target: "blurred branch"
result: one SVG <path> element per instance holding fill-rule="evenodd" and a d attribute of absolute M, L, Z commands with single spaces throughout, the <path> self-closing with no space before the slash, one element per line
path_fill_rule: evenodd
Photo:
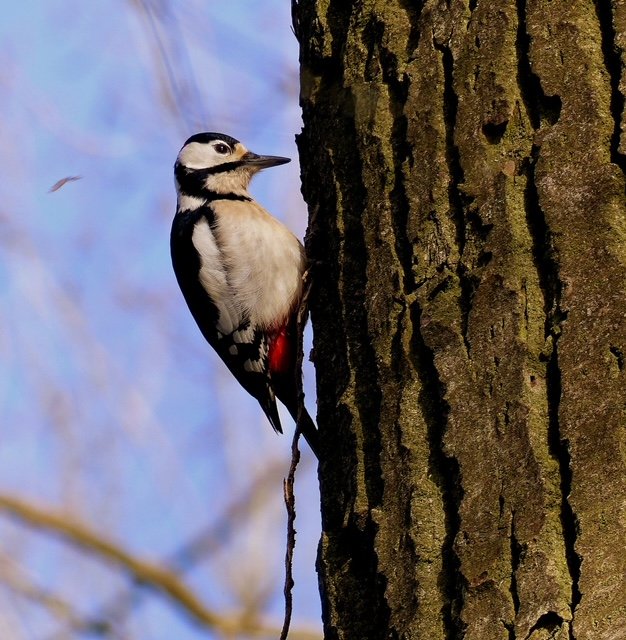
<path fill-rule="evenodd" d="M 275 484 L 279 462 L 269 464 L 253 478 L 249 488 L 224 509 L 217 520 L 195 535 L 166 559 L 166 566 L 175 572 L 183 574 L 225 546 L 235 529 L 243 526 L 243 522 L 262 502 L 265 495 Z M 132 588 L 121 591 L 112 598 L 109 603 L 102 607 L 103 613 L 99 616 L 102 620 L 113 619 L 118 622 L 130 612 L 129 601 L 136 607 L 141 601 L 141 592 L 133 593 Z M 250 612 L 244 611 L 241 616 L 251 620 Z"/>
<path fill-rule="evenodd" d="M 85 623 L 70 604 L 57 596 L 50 593 L 35 583 L 26 575 L 22 568 L 18 566 L 7 557 L 3 557 L 0 561 L 0 572 L 2 583 L 10 588 L 15 592 L 35 602 L 44 607 L 53 615 L 74 629 L 79 628 L 85 628 Z"/>
<path fill-rule="evenodd" d="M 49 193 L 57 191 L 69 182 L 80 180 L 83 176 L 68 176 L 59 180 L 49 189 Z"/>
<path fill-rule="evenodd" d="M 249 488 L 242 492 L 241 496 L 226 507 L 217 520 L 184 544 L 168 559 L 167 564 L 181 572 L 186 571 L 224 546 L 234 529 L 241 526 L 242 522 L 251 514 L 253 510 L 263 504 L 265 494 L 275 485 L 278 470 L 282 467 L 282 461 L 276 461 L 275 463 L 269 464 L 251 479 Z"/>
<path fill-rule="evenodd" d="M 107 635 L 113 637 L 113 631 L 107 621 L 91 618 L 78 612 L 72 604 L 37 584 L 26 572 L 9 557 L 4 555 L 0 559 L 0 574 L 3 585 L 9 588 L 15 593 L 44 608 L 69 631 L 75 634 Z"/>
<path fill-rule="evenodd" d="M 150 587 L 163 594 L 199 623 L 226 634 L 244 633 L 257 637 L 277 637 L 281 631 L 278 627 L 260 624 L 252 624 L 238 616 L 227 616 L 219 615 L 208 609 L 185 583 L 173 572 L 161 566 L 136 557 L 125 549 L 64 514 L 58 514 L 33 505 L 14 497 L 0 494 L 0 510 L 34 528 L 53 533 L 71 544 L 81 547 L 105 560 L 112 562 L 128 572 L 135 581 Z M 292 639 L 307 640 L 317 639 L 318 635 L 314 631 L 300 630 L 292 632 Z"/>
<path fill-rule="evenodd" d="M 145 22 L 149 38 L 154 49 L 154 59 L 161 61 L 162 69 L 157 69 L 164 97 L 170 112 L 182 120 L 185 126 L 186 135 L 191 131 L 201 127 L 194 109 L 199 109 L 202 102 L 190 60 L 185 47 L 185 39 L 179 30 L 175 15 L 169 11 L 168 4 L 157 0 L 132 0 L 132 3 Z"/>

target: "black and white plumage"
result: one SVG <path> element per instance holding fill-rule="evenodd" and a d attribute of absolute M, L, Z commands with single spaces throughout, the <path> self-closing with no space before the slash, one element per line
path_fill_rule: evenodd
<path fill-rule="evenodd" d="M 200 133 L 189 138 L 183 146 L 175 163 L 175 174 L 178 199 L 171 234 L 171 256 L 176 277 L 187 304 L 203 335 L 244 388 L 257 399 L 274 429 L 282 432 L 275 399 L 281 400 L 296 421 L 298 412 L 296 377 L 297 314 L 301 303 L 303 278 L 306 263 L 302 244 L 289 230 L 252 199 L 248 191 L 249 180 L 260 170 L 289 162 L 288 158 L 258 155 L 250 152 L 237 140 L 224 134 Z M 305 409 L 302 416 L 302 432 L 317 455 L 317 429 Z"/>

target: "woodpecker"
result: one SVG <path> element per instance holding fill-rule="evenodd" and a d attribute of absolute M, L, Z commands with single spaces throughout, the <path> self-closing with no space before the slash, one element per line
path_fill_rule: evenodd
<path fill-rule="evenodd" d="M 306 262 L 302 244 L 290 231 L 252 198 L 248 191 L 250 180 L 260 170 L 289 162 L 290 158 L 254 154 L 235 138 L 220 133 L 208 132 L 191 136 L 181 148 L 174 166 L 177 195 L 177 207 L 170 235 L 171 257 L 176 278 L 190 311 L 203 335 L 242 386 L 257 400 L 275 431 L 283 433 L 275 398 L 284 404 L 296 422 L 298 414 L 298 397 L 296 383 L 297 317 L 303 294 L 303 278 Z M 301 419 L 302 432 L 317 457 L 317 428 L 304 407 Z"/>

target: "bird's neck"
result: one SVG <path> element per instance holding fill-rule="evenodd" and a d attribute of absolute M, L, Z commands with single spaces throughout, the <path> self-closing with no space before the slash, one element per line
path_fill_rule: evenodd
<path fill-rule="evenodd" d="M 209 169 L 205 170 L 189 170 L 177 164 L 175 169 L 176 184 L 179 200 L 183 197 L 207 200 L 213 199 L 217 195 L 231 196 L 237 199 L 251 199 L 248 190 L 249 176 L 245 171 L 237 170 L 214 173 Z"/>

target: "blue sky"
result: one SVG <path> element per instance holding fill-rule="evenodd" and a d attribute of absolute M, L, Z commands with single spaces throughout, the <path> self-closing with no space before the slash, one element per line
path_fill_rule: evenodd
<path fill-rule="evenodd" d="M 299 192 L 299 172 L 294 137 L 301 127 L 297 95 L 297 43 L 291 31 L 289 2 L 115 1 L 88 3 L 32 0 L 5 6 L 0 24 L 0 166 L 0 314 L 0 489 L 89 524 L 143 557 L 164 559 L 218 517 L 264 473 L 275 479 L 249 517 L 243 519 L 211 556 L 185 576 L 212 609 L 235 611 L 253 583 L 269 620 L 280 618 L 285 519 L 281 482 L 288 469 L 290 436 L 276 437 L 253 400 L 234 383 L 200 336 L 176 287 L 169 259 L 169 229 L 175 204 L 171 166 L 184 139 L 198 130 L 222 131 L 238 138 L 256 152 L 290 156 L 294 162 L 259 176 L 251 191 L 301 237 L 306 226 L 306 209 Z M 62 594 L 82 612 L 97 610 L 125 585 L 119 574 L 61 543 L 23 527 L 0 514 L 0 582 L 3 556 L 18 564 L 36 585 Z M 313 563 L 319 531 L 319 509 L 313 461 L 306 451 L 298 482 L 298 537 L 294 623 L 318 624 L 319 606 Z M 206 638 L 206 634 L 160 598 L 149 593 L 130 615 L 127 630 L 132 638 Z M 27 638 L 55 637 L 57 622 L 41 606 L 0 587 L 0 630 L 5 619 Z M 65 176 L 82 176 L 50 194 L 50 186 Z M 311 398 L 313 372 L 305 372 Z"/>

